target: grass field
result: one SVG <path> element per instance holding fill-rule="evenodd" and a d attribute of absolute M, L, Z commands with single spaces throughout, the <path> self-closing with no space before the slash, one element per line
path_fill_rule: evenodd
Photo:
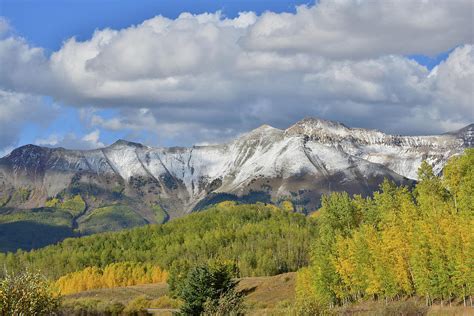
<path fill-rule="evenodd" d="M 274 307 L 282 301 L 294 302 L 294 296 L 295 273 L 287 273 L 272 277 L 256 277 L 242 278 L 239 284 L 239 290 L 243 290 L 246 294 L 246 301 L 249 305 L 261 308 Z M 130 301 L 139 296 L 144 296 L 150 299 L 156 299 L 168 293 L 168 287 L 166 283 L 158 283 L 154 284 L 150 284 L 125 287 L 121 287 L 110 289 L 100 289 L 87 291 L 66 296 L 64 300 L 68 302 L 79 299 L 90 298 L 106 301 L 114 301 L 119 302 L 125 305 Z"/>
<path fill-rule="evenodd" d="M 247 277 L 240 280 L 238 288 L 246 294 L 245 302 L 248 308 L 246 314 L 254 316 L 259 315 L 277 316 L 284 315 L 295 315 L 291 307 L 295 300 L 295 290 L 296 273 L 286 273 L 280 275 L 269 277 Z M 126 305 L 137 297 L 144 296 L 148 299 L 156 299 L 165 295 L 168 293 L 168 286 L 164 283 L 141 285 L 109 289 L 92 290 L 71 295 L 65 297 L 64 302 L 69 304 L 86 299 L 92 299 L 109 303 L 116 302 Z M 343 308 L 334 309 L 334 315 L 412 315 L 409 311 L 405 313 L 403 312 L 412 305 L 413 301 L 391 303 L 387 306 L 382 302 L 371 302 L 369 301 Z M 442 316 L 446 315 L 463 316 L 474 315 L 474 308 L 459 306 L 433 306 L 429 308 L 417 308 L 417 312 L 423 312 L 415 315 L 425 315 Z"/>
<path fill-rule="evenodd" d="M 140 296 L 144 296 L 149 299 L 155 299 L 165 295 L 168 293 L 168 285 L 165 283 L 159 283 L 155 284 L 140 285 L 125 287 L 121 287 L 109 289 L 103 289 L 91 290 L 70 295 L 69 295 L 64 298 L 64 302 L 72 302 L 76 300 L 89 299 L 95 299 L 107 302 L 118 302 L 127 305 L 128 302 Z"/>

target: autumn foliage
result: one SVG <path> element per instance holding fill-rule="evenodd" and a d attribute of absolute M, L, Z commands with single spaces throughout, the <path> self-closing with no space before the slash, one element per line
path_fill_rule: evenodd
<path fill-rule="evenodd" d="M 445 168 L 442 177 L 435 175 L 429 164 L 424 162 L 419 170 L 419 181 L 414 190 L 404 187 L 398 187 L 386 180 L 373 198 L 351 197 L 345 193 L 334 193 L 324 198 L 318 217 L 318 236 L 313 245 L 311 263 L 309 267 L 299 272 L 297 290 L 298 300 L 303 311 L 309 307 L 330 307 L 367 299 L 395 300 L 415 296 L 425 298 L 427 306 L 433 303 L 446 304 L 456 301 L 471 305 L 474 292 L 474 183 L 474 150 L 470 149 L 462 156 L 453 158 Z"/>
<path fill-rule="evenodd" d="M 61 291 L 61 294 L 65 295 L 93 289 L 118 287 L 162 282 L 166 282 L 168 273 L 157 266 L 147 263 L 121 262 L 123 263 L 115 263 L 108 265 L 104 268 L 92 267 L 88 267 L 80 271 L 70 273 L 58 279 L 55 283 L 56 287 Z"/>

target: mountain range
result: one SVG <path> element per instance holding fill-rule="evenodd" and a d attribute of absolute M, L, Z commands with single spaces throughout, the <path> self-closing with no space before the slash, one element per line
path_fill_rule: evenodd
<path fill-rule="evenodd" d="M 20 219 L 27 221 L 28 215 L 60 208 L 65 209 L 72 199 L 80 200 L 83 206 L 71 213 L 70 228 L 84 233 L 116 229 L 136 225 L 160 222 L 192 212 L 223 200 L 250 202 L 258 201 L 278 204 L 286 200 L 292 201 L 295 210 L 307 213 L 317 209 L 322 194 L 334 191 L 346 191 L 352 194 L 370 195 L 386 177 L 399 184 L 410 184 L 417 180 L 417 170 L 423 160 L 428 161 L 437 173 L 441 173 L 444 165 L 451 156 L 461 154 L 465 148 L 474 146 L 474 123 L 454 132 L 432 136 L 409 136 L 389 135 L 376 130 L 347 127 L 342 123 L 314 118 L 306 118 L 283 130 L 264 125 L 223 144 L 206 146 L 155 148 L 121 139 L 108 147 L 92 150 L 73 150 L 26 145 L 13 150 L 10 154 L 0 159 L 0 224 L 4 215 L 15 218 L 17 213 L 23 214 Z"/>

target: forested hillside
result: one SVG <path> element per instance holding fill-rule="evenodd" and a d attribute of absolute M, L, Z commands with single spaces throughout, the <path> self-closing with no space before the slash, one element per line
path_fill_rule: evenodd
<path fill-rule="evenodd" d="M 329 307 L 368 299 L 393 300 L 414 296 L 425 298 L 427 305 L 434 303 L 449 304 L 456 301 L 471 305 L 474 285 L 474 150 L 470 149 L 464 155 L 451 159 L 446 167 L 442 178 L 436 177 L 426 162 L 419 169 L 419 182 L 413 191 L 385 182 L 373 198 L 350 197 L 344 193 L 334 193 L 324 198 L 322 207 L 318 213 L 319 235 L 312 245 L 311 265 L 299 271 L 297 286 L 298 300 L 301 310 L 316 312 Z"/>
<path fill-rule="evenodd" d="M 20 270 L 28 267 L 38 269 L 49 277 L 55 279 L 63 275 L 89 267 L 105 268 L 109 264 L 119 262 L 130 262 L 151 263 L 169 271 L 186 271 L 189 266 L 217 259 L 236 261 L 242 276 L 273 275 L 298 269 L 308 264 L 309 254 L 309 246 L 316 232 L 312 219 L 274 206 L 260 203 L 249 205 L 239 205 L 233 202 L 224 202 L 204 211 L 180 218 L 163 225 L 151 225 L 119 232 L 98 234 L 86 237 L 66 239 L 59 244 L 28 252 L 21 251 L 0 255 L 0 264 L 10 270 Z"/>

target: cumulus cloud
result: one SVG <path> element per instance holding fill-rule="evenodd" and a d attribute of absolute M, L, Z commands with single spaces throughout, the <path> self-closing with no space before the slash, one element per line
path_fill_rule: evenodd
<path fill-rule="evenodd" d="M 434 55 L 465 43 L 473 43 L 472 16 L 472 0 L 455 0 L 451 1 L 435 0 L 422 1 L 402 0 L 375 1 L 371 0 L 354 1 L 350 0 L 321 0 L 316 6 L 299 6 L 295 14 L 287 13 L 280 14 L 269 12 L 263 14 L 249 30 L 249 34 L 241 40 L 246 48 L 254 50 L 276 51 L 291 54 L 295 52 L 306 52 L 320 55 L 330 58 L 360 58 L 375 57 L 387 54 L 417 54 Z"/>
<path fill-rule="evenodd" d="M 434 91 L 436 91 L 436 103 L 439 105 L 443 104 L 456 105 L 456 110 L 453 114 L 458 116 L 458 118 L 467 117 L 472 119 L 474 110 L 474 47 L 470 44 L 456 49 L 451 53 L 447 60 L 434 68 L 430 76 L 434 83 Z M 438 106 L 442 111 L 441 115 L 445 116 L 449 116 L 450 106 Z"/>
<path fill-rule="evenodd" d="M 156 144 L 170 139 L 179 144 L 225 139 L 263 123 L 284 127 L 307 115 L 318 116 L 342 121 L 349 125 L 382 129 L 394 133 L 417 134 L 436 133 L 467 124 L 474 120 L 472 95 L 474 76 L 472 34 L 472 4 L 470 0 L 436 1 L 372 1 L 324 0 L 312 6 L 299 6 L 295 13 L 278 13 L 267 12 L 260 16 L 248 11 L 231 20 L 220 13 L 193 15 L 185 12 L 175 19 L 158 16 L 140 24 L 119 30 L 108 29 L 96 30 L 89 40 L 81 42 L 72 37 L 58 50 L 47 57 L 42 49 L 29 46 L 23 38 L 11 37 L 0 40 L 0 61 L 8 66 L 0 68 L 0 86 L 21 92 L 48 95 L 59 101 L 83 108 L 116 108 L 117 117 L 104 117 L 92 111 L 86 116 L 89 126 L 116 131 L 126 129 L 138 134 L 144 131 Z M 452 49 L 448 59 L 431 71 L 406 56 L 412 54 L 435 55 Z"/>
<path fill-rule="evenodd" d="M 40 97 L 33 95 L 3 90 L 0 89 L 0 156 L 2 156 L 18 144 L 18 142 L 22 129 L 33 121 L 39 124 L 46 124 L 53 119 L 56 113 L 54 109 L 45 105 L 43 101 Z"/>
<path fill-rule="evenodd" d="M 93 149 L 106 146 L 100 140 L 100 131 L 97 129 L 81 137 L 80 137 L 73 133 L 68 133 L 65 135 L 52 134 L 45 138 L 40 138 L 35 141 L 36 145 L 52 147 L 62 147 L 70 149 Z"/>

